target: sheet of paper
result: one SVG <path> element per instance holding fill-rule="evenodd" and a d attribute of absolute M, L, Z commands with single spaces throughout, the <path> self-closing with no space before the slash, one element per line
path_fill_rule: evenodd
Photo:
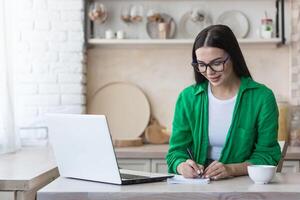
<path fill-rule="evenodd" d="M 184 178 L 183 176 L 179 175 L 175 175 L 174 177 L 170 178 L 167 179 L 168 184 L 206 184 L 210 183 L 210 179 L 206 178 Z"/>

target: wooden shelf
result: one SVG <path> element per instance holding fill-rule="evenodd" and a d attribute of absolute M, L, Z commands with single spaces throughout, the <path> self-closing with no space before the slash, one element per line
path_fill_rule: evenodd
<path fill-rule="evenodd" d="M 94 38 L 96 39 L 89 39 L 88 42 L 89 45 L 164 45 L 162 44 L 169 45 L 192 45 L 194 41 L 193 39 L 98 39 Z M 240 44 L 272 44 L 276 45 L 280 43 L 282 39 L 278 38 L 266 39 L 262 39 L 256 38 L 258 39 L 240 39 L 238 40 Z"/>

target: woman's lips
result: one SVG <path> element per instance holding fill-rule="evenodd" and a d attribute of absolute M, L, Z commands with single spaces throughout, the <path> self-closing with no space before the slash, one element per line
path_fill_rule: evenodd
<path fill-rule="evenodd" d="M 207 78 L 213 82 L 217 82 L 219 80 L 220 76 L 216 76 L 218 77 L 209 77 Z"/>

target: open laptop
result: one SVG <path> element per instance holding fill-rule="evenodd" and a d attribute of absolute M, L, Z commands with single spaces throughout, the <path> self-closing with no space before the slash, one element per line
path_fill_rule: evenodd
<path fill-rule="evenodd" d="M 91 115 L 69 114 L 48 114 L 46 119 L 49 131 L 49 138 L 54 152 L 60 175 L 64 177 L 74 178 L 122 185 L 149 182 L 161 181 L 173 176 L 172 175 L 143 172 L 121 169 L 119 169 L 107 121 L 105 115 Z"/>

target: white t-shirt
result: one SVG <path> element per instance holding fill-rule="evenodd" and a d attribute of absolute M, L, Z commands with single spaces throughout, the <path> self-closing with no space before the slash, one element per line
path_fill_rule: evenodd
<path fill-rule="evenodd" d="M 217 99 L 212 93 L 211 88 L 209 83 L 208 85 L 208 89 L 209 109 L 209 141 L 210 143 L 208 151 L 208 158 L 215 160 L 219 160 L 226 138 L 229 128 L 231 124 L 232 117 L 235 104 L 237 95 L 230 99 L 224 100 Z"/>

